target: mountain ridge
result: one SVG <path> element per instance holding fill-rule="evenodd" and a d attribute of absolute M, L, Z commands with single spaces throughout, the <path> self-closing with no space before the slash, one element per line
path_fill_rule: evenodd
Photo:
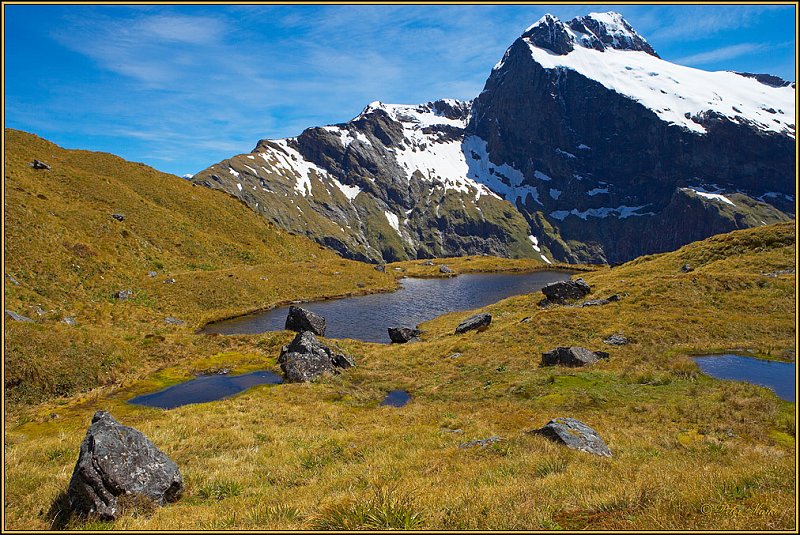
<path fill-rule="evenodd" d="M 471 101 L 443 99 L 418 105 L 402 105 L 373 102 L 349 122 L 308 129 L 295 138 L 259 141 L 253 152 L 218 163 L 192 177 L 195 182 L 228 191 L 283 228 L 306 235 L 350 258 L 375 262 L 483 253 L 573 262 L 621 262 L 639 255 L 669 250 L 713 234 L 787 219 L 794 211 L 794 86 L 776 77 L 743 73 L 710 73 L 665 62 L 619 13 L 609 12 L 577 17 L 565 23 L 548 14 L 524 31 L 493 68 L 481 93 Z M 258 169 L 239 162 L 260 156 L 270 165 Z M 666 224 L 671 229 L 636 246 L 643 234 L 652 235 Z M 241 174 L 255 182 L 246 193 L 239 178 Z M 678 215 L 697 224 L 675 225 Z M 745 195 L 739 203 L 730 200 L 731 195 Z"/>

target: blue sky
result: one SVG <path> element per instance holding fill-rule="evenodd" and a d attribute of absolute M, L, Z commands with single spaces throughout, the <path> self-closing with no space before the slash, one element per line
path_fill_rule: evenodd
<path fill-rule="evenodd" d="M 619 11 L 665 60 L 708 70 L 762 71 L 795 81 L 795 5 L 735 5 L 339 5 L 254 5 L 250 6 L 156 5 L 126 6 L 78 5 L 5 5 L 5 126 L 33 132 L 67 148 L 105 151 L 176 174 L 193 173 L 230 156 L 252 150 L 259 139 L 297 136 L 305 127 L 345 122 L 359 113 L 369 102 L 418 103 L 445 97 L 471 99 L 479 93 L 493 65 L 524 29 L 547 12 L 565 20 L 594 11 Z"/>

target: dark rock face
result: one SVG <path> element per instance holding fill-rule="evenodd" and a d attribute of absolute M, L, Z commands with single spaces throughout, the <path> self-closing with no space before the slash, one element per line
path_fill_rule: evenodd
<path fill-rule="evenodd" d="M 124 214 L 117 213 L 113 213 L 111 217 L 116 220 L 121 222 L 125 220 L 125 218 Z"/>
<path fill-rule="evenodd" d="M 524 33 L 522 37 L 527 38 L 537 47 L 546 49 L 558 55 L 564 55 L 574 50 L 572 39 L 559 20 L 548 14 L 543 17 L 539 22 Z"/>
<path fill-rule="evenodd" d="M 388 333 L 392 343 L 405 343 L 413 341 L 419 341 L 419 336 L 423 333 L 418 329 L 414 329 L 403 327 L 397 328 L 388 328 Z"/>
<path fill-rule="evenodd" d="M 318 341 L 315 335 L 310 331 L 304 331 L 297 334 L 291 343 L 283 347 L 278 360 L 285 377 L 285 382 L 309 382 L 314 380 L 326 373 L 335 374 L 342 370 L 356 365 L 351 357 L 339 352 L 335 352 L 330 348 Z"/>
<path fill-rule="evenodd" d="M 771 87 L 781 87 L 794 86 L 794 82 L 787 81 L 777 76 L 762 73 L 756 74 L 757 73 L 737 72 L 735 73 L 742 76 L 755 79 L 762 83 Z"/>
<path fill-rule="evenodd" d="M 701 135 L 662 120 L 654 111 L 567 67 L 546 68 L 533 59 L 529 45 L 537 46 L 525 33 L 507 51 L 500 65 L 492 71 L 481 93 L 473 102 L 473 111 L 464 136 L 484 140 L 490 163 L 516 168 L 523 177 L 521 185 L 536 189 L 538 197 L 506 196 L 528 219 L 533 233 L 557 261 L 621 263 L 643 255 L 674 250 L 686 244 L 719 233 L 786 220 L 785 211 L 794 211 L 781 200 L 795 195 L 794 172 L 794 137 L 706 114 L 696 117 L 707 132 Z M 718 184 L 721 190 L 742 192 L 741 201 L 733 199 L 735 206 L 693 197 L 680 188 L 700 184 Z M 597 28 L 597 41 L 605 48 L 639 49 L 655 56 L 655 52 L 636 42 L 613 36 L 608 44 L 604 32 Z M 618 206 L 639 207 L 634 216 L 607 211 Z M 593 23 L 581 17 L 570 23 L 576 30 L 589 29 Z M 584 47 L 600 49 L 589 42 Z M 547 193 L 557 191 L 557 199 Z"/>
<path fill-rule="evenodd" d="M 593 364 L 599 359 L 604 358 L 608 358 L 608 353 L 604 352 L 593 352 L 584 348 L 575 346 L 569 347 L 562 346 L 542 354 L 541 366 L 552 366 L 559 365 L 573 367 L 578 367 Z"/>
<path fill-rule="evenodd" d="M 572 449 L 578 450 L 600 456 L 611 457 L 612 453 L 608 447 L 596 431 L 581 421 L 571 418 L 557 418 L 552 420 L 542 428 L 530 431 L 530 433 L 544 436 L 551 440 L 561 443 Z"/>
<path fill-rule="evenodd" d="M 551 283 L 543 287 L 541 291 L 549 302 L 562 304 L 568 301 L 582 298 L 589 294 L 591 290 L 588 284 L 581 278 L 573 280 Z"/>
<path fill-rule="evenodd" d="M 326 322 L 325 318 L 303 308 L 295 306 L 290 306 L 287 318 L 285 325 L 285 329 L 301 332 L 304 331 L 310 331 L 319 336 L 324 336 L 326 326 Z"/>
<path fill-rule="evenodd" d="M 159 505 L 177 500 L 185 489 L 177 465 L 162 452 L 138 430 L 120 424 L 106 411 L 98 411 L 94 416 L 80 449 L 80 453 L 67 492 L 71 509 L 82 516 L 94 514 L 105 520 L 115 520 L 120 513 L 119 499 L 124 496 L 135 496 L 144 497 Z"/>
<path fill-rule="evenodd" d="M 50 170 L 51 166 L 41 161 L 35 159 L 30 163 L 30 167 L 37 170 Z"/>
<path fill-rule="evenodd" d="M 686 263 L 680 268 L 681 272 L 686 273 L 693 271 L 694 269 L 690 264 Z"/>
<path fill-rule="evenodd" d="M 492 316 L 487 313 L 480 313 L 470 317 L 461 323 L 455 330 L 455 334 L 462 334 L 467 331 L 476 329 L 480 331 L 485 330 L 490 324 L 492 320 Z"/>

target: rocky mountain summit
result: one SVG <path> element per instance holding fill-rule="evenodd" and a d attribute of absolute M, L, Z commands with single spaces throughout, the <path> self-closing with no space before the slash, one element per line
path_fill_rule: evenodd
<path fill-rule="evenodd" d="M 795 85 L 770 75 L 703 71 L 666 62 L 619 13 L 593 13 L 564 22 L 548 14 L 524 31 L 493 68 L 480 95 L 470 102 L 445 99 L 414 106 L 373 102 L 350 122 L 308 129 L 295 138 L 259 141 L 252 153 L 235 156 L 194 175 L 193 182 L 226 191 L 281 227 L 310 237 L 350 258 L 375 262 L 481 253 L 572 262 L 621 262 L 646 254 L 671 250 L 713 234 L 785 220 L 794 215 Z"/>

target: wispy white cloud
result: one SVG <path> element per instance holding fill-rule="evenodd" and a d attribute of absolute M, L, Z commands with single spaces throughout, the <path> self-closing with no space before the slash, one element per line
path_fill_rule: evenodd
<path fill-rule="evenodd" d="M 726 46 L 704 52 L 681 57 L 674 60 L 675 63 L 686 65 L 704 65 L 716 62 L 735 58 L 750 54 L 760 53 L 772 47 L 763 43 L 742 43 L 740 44 Z"/>
<path fill-rule="evenodd" d="M 653 13 L 661 14 L 660 20 L 661 24 L 653 28 L 649 35 L 652 40 L 656 41 L 667 42 L 679 40 L 688 41 L 708 39 L 724 31 L 743 29 L 749 27 L 758 21 L 759 17 L 767 12 L 786 8 L 786 6 L 754 5 L 731 6 L 717 5 L 707 5 L 703 6 L 687 6 L 681 10 L 679 18 L 675 16 L 673 10 L 669 15 L 666 6 L 653 6 Z"/>

